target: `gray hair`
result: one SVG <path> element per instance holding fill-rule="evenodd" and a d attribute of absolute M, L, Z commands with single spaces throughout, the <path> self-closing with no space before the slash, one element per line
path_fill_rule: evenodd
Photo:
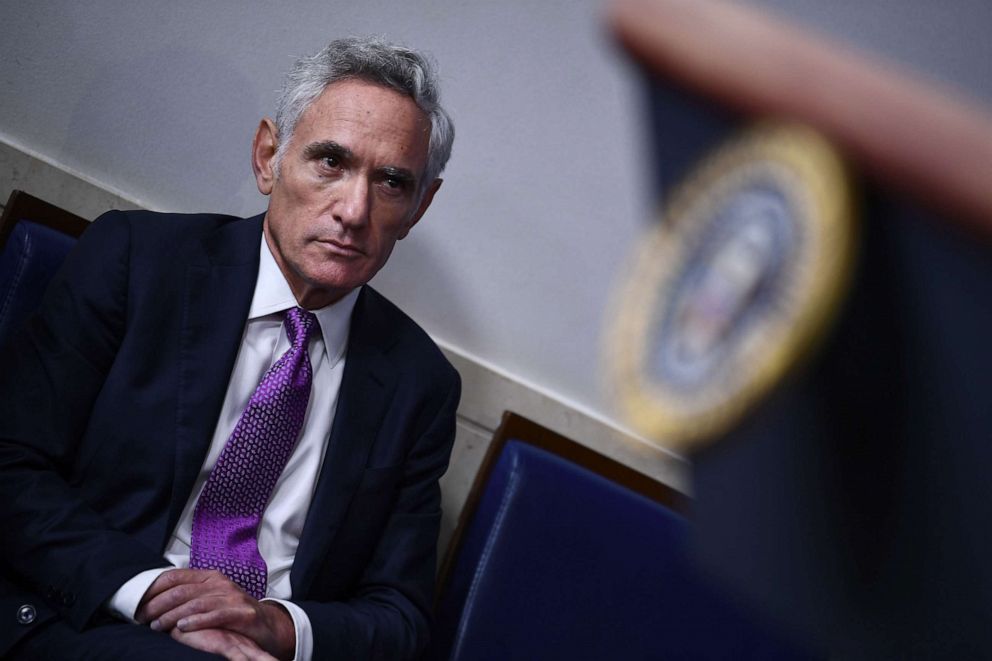
<path fill-rule="evenodd" d="M 454 137 L 453 122 L 439 103 L 440 89 L 435 68 L 431 60 L 416 51 L 386 42 L 376 37 L 351 37 L 333 41 L 314 55 L 302 57 L 295 62 L 289 73 L 279 98 L 276 119 L 279 135 L 279 142 L 274 162 L 276 174 L 290 142 L 298 120 L 311 103 L 316 100 L 328 85 L 346 79 L 359 79 L 382 85 L 409 96 L 431 121 L 427 161 L 420 193 L 441 174 L 450 156 Z"/>

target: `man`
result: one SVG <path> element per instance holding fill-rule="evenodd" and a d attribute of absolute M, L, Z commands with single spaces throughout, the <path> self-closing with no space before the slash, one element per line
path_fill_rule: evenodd
<path fill-rule="evenodd" d="M 435 76 L 427 61 L 412 51 L 368 39 L 339 40 L 293 66 L 275 120 L 262 119 L 253 141 L 252 164 L 260 192 L 271 197 L 265 215 L 243 220 L 224 216 L 109 212 L 90 227 L 53 282 L 39 312 L 4 353 L 0 385 L 0 523 L 7 532 L 2 548 L 0 651 L 16 658 L 200 658 L 208 652 L 234 658 L 410 658 L 425 646 L 440 514 L 438 480 L 448 463 L 460 386 L 457 374 L 422 330 L 366 284 L 386 262 L 396 240 L 404 238 L 430 205 L 452 146 L 453 127 L 439 103 Z"/>

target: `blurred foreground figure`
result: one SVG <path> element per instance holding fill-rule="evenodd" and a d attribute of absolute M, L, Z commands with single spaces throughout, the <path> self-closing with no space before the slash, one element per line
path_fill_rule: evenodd
<path fill-rule="evenodd" d="M 666 212 L 634 269 L 617 332 L 615 366 L 618 390 L 633 420 L 662 444 L 693 453 L 697 552 L 704 566 L 736 592 L 835 659 L 992 658 L 992 574 L 987 565 L 992 553 L 992 488 L 987 474 L 992 462 L 992 350 L 992 116 L 938 88 L 735 3 L 701 0 L 630 0 L 613 3 L 610 18 L 621 43 L 651 72 L 659 181 Z"/>

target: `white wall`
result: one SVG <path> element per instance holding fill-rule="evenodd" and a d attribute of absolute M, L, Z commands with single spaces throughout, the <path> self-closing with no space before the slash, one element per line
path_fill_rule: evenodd
<path fill-rule="evenodd" d="M 401 245 L 376 283 L 440 340 L 596 414 L 611 417 L 600 395 L 597 369 L 601 320 L 612 280 L 647 215 L 635 81 L 599 26 L 598 2 L 583 0 L 488 2 L 344 2 L 144 1 L 96 2 L 3 0 L 0 25 L 0 139 L 39 154 L 155 209 L 253 214 L 265 209 L 249 171 L 249 142 L 260 116 L 272 113 L 282 74 L 296 55 L 315 50 L 337 35 L 376 33 L 434 53 L 443 74 L 445 103 L 456 121 L 457 137 L 445 183 L 427 217 Z"/>
<path fill-rule="evenodd" d="M 602 319 L 617 272 L 650 214 L 646 140 L 639 121 L 639 81 L 606 37 L 599 21 L 598 0 L 431 1 L 331 0 L 267 3 L 238 0 L 91 0 L 0 0 L 0 139 L 84 175 L 153 209 L 253 214 L 265 208 L 249 174 L 249 141 L 260 116 L 271 113 L 282 74 L 296 55 L 315 50 L 335 36 L 374 32 L 434 53 L 442 68 L 446 104 L 455 118 L 458 134 L 445 184 L 426 218 L 399 248 L 375 283 L 443 342 L 596 416 L 611 421 L 614 410 L 601 394 L 598 368 Z M 992 99 L 991 3 L 987 0 L 935 3 L 918 0 L 752 0 L 784 11 Z"/>

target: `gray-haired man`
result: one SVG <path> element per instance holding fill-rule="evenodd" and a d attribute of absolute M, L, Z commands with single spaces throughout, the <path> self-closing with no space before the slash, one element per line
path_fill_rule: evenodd
<path fill-rule="evenodd" d="M 7 373 L 0 380 L 0 520 L 10 539 L 3 547 L 0 601 L 13 615 L 0 623 L 0 648 L 16 658 L 200 658 L 206 651 L 232 658 L 410 658 L 426 644 L 440 510 L 437 480 L 447 467 L 460 388 L 457 374 L 420 328 L 365 283 L 385 264 L 394 245 L 420 220 L 438 189 L 453 139 L 452 123 L 438 104 L 436 79 L 428 62 L 415 52 L 369 39 L 348 39 L 296 63 L 283 91 L 276 120 L 262 119 L 253 141 L 252 162 L 258 189 L 271 198 L 266 214 L 252 218 L 112 212 L 95 221 L 54 281 L 42 309 L 2 354 Z"/>

